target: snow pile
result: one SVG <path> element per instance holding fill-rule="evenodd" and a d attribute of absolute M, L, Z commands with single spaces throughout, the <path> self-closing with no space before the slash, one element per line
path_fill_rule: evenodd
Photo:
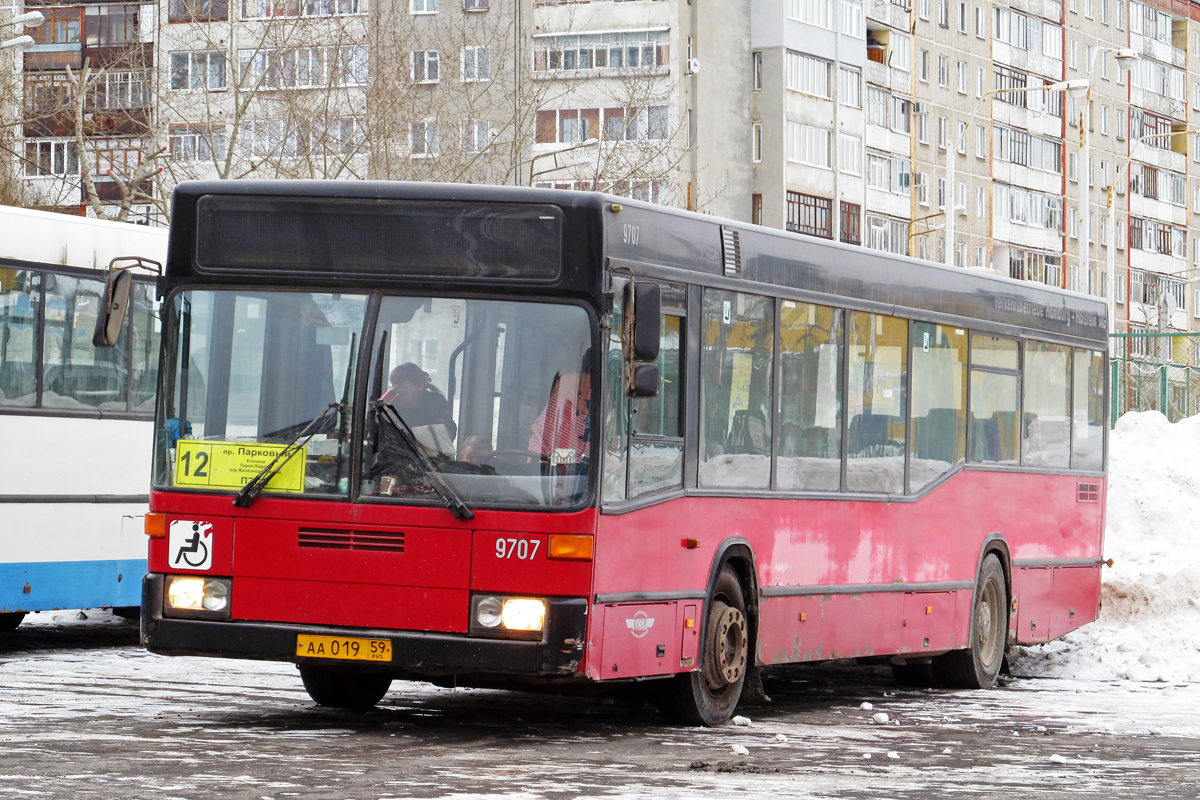
<path fill-rule="evenodd" d="M 1032 648 L 1015 648 L 1010 658 L 1014 675 L 1150 681 L 1200 681 L 1200 415 L 1172 424 L 1158 412 L 1130 412 L 1120 418 L 1110 438 L 1110 466 L 1104 556 L 1114 560 L 1114 568 L 1103 567 L 1101 619 L 1054 642 Z"/>

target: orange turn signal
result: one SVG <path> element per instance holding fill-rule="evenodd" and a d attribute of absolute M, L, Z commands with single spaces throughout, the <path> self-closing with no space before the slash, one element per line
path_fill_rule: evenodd
<path fill-rule="evenodd" d="M 151 538 L 164 538 L 166 535 L 166 519 L 165 514 L 152 512 L 146 514 L 144 520 L 144 530 L 146 535 Z"/>
<path fill-rule="evenodd" d="M 548 557 L 552 559 L 575 560 L 592 560 L 594 549 L 593 537 L 589 535 L 567 534 L 549 534 L 549 540 Z"/>

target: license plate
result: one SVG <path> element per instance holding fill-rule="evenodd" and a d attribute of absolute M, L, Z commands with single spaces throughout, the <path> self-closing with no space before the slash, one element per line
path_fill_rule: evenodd
<path fill-rule="evenodd" d="M 377 662 L 390 662 L 392 658 L 391 642 L 387 640 L 345 637 L 317 636 L 300 634 L 297 637 L 296 652 L 297 657 L 368 661 Z"/>

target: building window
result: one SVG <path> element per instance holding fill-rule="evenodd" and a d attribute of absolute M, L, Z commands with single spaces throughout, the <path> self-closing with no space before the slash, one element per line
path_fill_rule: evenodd
<path fill-rule="evenodd" d="M 226 55 L 220 51 L 206 51 L 192 52 L 172 52 L 170 56 L 171 78 L 171 90 L 213 90 L 226 88 Z"/>
<path fill-rule="evenodd" d="M 26 141 L 25 146 L 25 157 L 24 174 L 28 177 L 59 176 L 78 176 L 80 172 L 80 164 L 76 142 L 72 141 Z"/>
<path fill-rule="evenodd" d="M 463 0 L 463 10 L 470 12 L 477 12 L 489 10 L 489 0 Z"/>
<path fill-rule="evenodd" d="M 929 144 L 928 133 L 928 113 L 923 112 L 916 116 L 917 130 L 918 141 L 922 144 Z"/>
<path fill-rule="evenodd" d="M 248 88 L 276 89 L 281 88 L 308 88 L 330 86 L 352 86 L 365 84 L 368 77 L 368 52 L 365 46 L 331 46 L 327 47 L 302 47 L 289 50 L 264 49 L 260 50 L 240 50 L 238 54 L 242 85 Z"/>
<path fill-rule="evenodd" d="M 435 50 L 429 51 L 413 51 L 411 55 L 411 79 L 417 83 L 436 83 L 439 79 L 439 52 Z"/>
<path fill-rule="evenodd" d="M 982 39 L 986 38 L 986 17 L 984 7 L 975 7 L 975 34 L 978 38 Z"/>
<path fill-rule="evenodd" d="M 462 49 L 461 58 L 461 72 L 463 82 L 483 82 L 490 79 L 490 59 L 489 48 L 482 46 L 469 46 Z"/>
<path fill-rule="evenodd" d="M 464 151 L 471 153 L 481 152 L 487 148 L 491 141 L 491 133 L 490 120 L 469 120 L 464 125 Z"/>
<path fill-rule="evenodd" d="M 648 70 L 664 71 L 669 68 L 669 29 L 651 29 L 629 30 L 607 34 L 535 34 L 533 51 L 535 72 L 569 72 L 613 70 L 638 73 Z"/>
<path fill-rule="evenodd" d="M 899 97 L 892 97 L 892 130 L 900 133 L 911 134 L 912 130 L 912 102 L 907 99 Z"/>
<path fill-rule="evenodd" d="M 918 79 L 923 82 L 928 82 L 929 70 L 929 51 L 923 49 L 919 51 L 918 66 Z"/>
<path fill-rule="evenodd" d="M 788 0 L 788 16 L 793 19 L 827 29 L 833 30 L 833 0 Z"/>
<path fill-rule="evenodd" d="M 241 0 L 241 16 L 242 20 L 288 17 L 323 17 L 361 14 L 366 12 L 365 4 L 366 0 L 288 0 L 284 2 L 275 2 L 271 0 Z"/>
<path fill-rule="evenodd" d="M 649 141 L 666 139 L 668 135 L 668 108 L 664 104 L 639 110 L 622 108 L 548 109 L 538 111 L 535 138 L 536 143 L 580 143 L 592 138 L 598 138 L 607 141 Z"/>
<path fill-rule="evenodd" d="M 759 164 L 762 160 L 762 122 L 754 122 L 753 127 L 752 152 L 752 161 Z"/>
<path fill-rule="evenodd" d="M 839 133 L 839 168 L 841 172 L 854 175 L 862 175 L 862 138 L 844 133 Z"/>
<path fill-rule="evenodd" d="M 856 245 L 861 244 L 861 205 L 843 202 L 840 205 L 840 240 L 844 243 Z"/>
<path fill-rule="evenodd" d="M 787 196 L 787 230 L 825 238 L 832 238 L 832 200 L 825 198 L 788 191 Z"/>
<path fill-rule="evenodd" d="M 888 191 L 890 187 L 891 161 L 889 156 L 871 153 L 867 153 L 867 187 Z"/>
<path fill-rule="evenodd" d="M 949 75 L 949 60 L 948 56 L 943 55 L 939 57 L 939 86 L 944 88 L 948 87 Z"/>
<path fill-rule="evenodd" d="M 430 157 L 437 156 L 440 151 L 438 129 L 436 121 L 415 121 L 410 124 L 410 151 L 413 157 Z"/>
<path fill-rule="evenodd" d="M 831 84 L 830 86 L 831 62 L 789 50 L 786 54 L 786 85 L 787 89 L 830 99 Z"/>
<path fill-rule="evenodd" d="M 439 0 L 411 0 L 411 12 L 414 14 L 430 14 L 437 13 L 439 9 Z"/>
<path fill-rule="evenodd" d="M 90 87 L 88 103 L 90 107 L 99 110 L 136 109 L 148 107 L 151 99 L 150 90 L 152 75 L 148 70 L 129 71 L 115 70 L 107 70 L 94 75 L 94 84 Z M 225 73 L 222 68 L 222 81 Z"/>
<path fill-rule="evenodd" d="M 966 62 L 960 61 L 957 64 L 957 91 L 961 94 L 967 94 L 967 66 Z"/>
<path fill-rule="evenodd" d="M 859 0 L 841 0 L 841 33 L 854 38 L 864 39 L 864 20 L 863 3 Z"/>
<path fill-rule="evenodd" d="M 831 130 L 788 120 L 787 155 L 788 160 L 825 168 L 830 168 L 830 144 Z"/>
<path fill-rule="evenodd" d="M 228 5 L 227 0 L 170 0 L 168 11 L 170 22 L 177 22 L 218 21 L 228 19 Z"/>
<path fill-rule="evenodd" d="M 888 98 L 887 91 L 868 85 L 867 90 L 866 123 L 887 128 L 887 112 Z"/>
<path fill-rule="evenodd" d="M 763 225 L 763 199 L 762 194 L 752 194 L 751 224 Z"/>
<path fill-rule="evenodd" d="M 867 214 L 865 220 L 866 234 L 865 243 L 868 248 L 894 253 L 907 256 L 908 246 L 909 222 Z"/>
<path fill-rule="evenodd" d="M 223 126 L 200 126 L 179 125 L 169 128 L 169 146 L 172 159 L 187 162 L 207 161 L 224 159 L 226 155 L 226 134 Z"/>
<path fill-rule="evenodd" d="M 762 52 L 753 52 L 753 91 L 761 91 L 763 84 L 763 63 Z"/>
<path fill-rule="evenodd" d="M 839 83 L 840 102 L 844 105 L 856 108 L 862 108 L 861 85 L 861 74 L 859 70 L 842 66 L 839 70 L 840 84 Z"/>

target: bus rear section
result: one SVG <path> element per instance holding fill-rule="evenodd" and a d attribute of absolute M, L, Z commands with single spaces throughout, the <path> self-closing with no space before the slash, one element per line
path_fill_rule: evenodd
<path fill-rule="evenodd" d="M 0 435 L 4 456 L 0 463 L 0 631 L 18 628 L 27 613 L 60 609 L 111 607 L 128 616 L 136 613 L 146 558 L 141 519 L 147 508 L 146 482 L 157 376 L 159 332 L 152 270 L 135 268 L 126 317 L 114 332 L 117 346 L 107 350 L 93 346 L 92 337 L 105 285 L 100 267 L 118 259 L 162 261 L 168 244 L 165 229 L 0 206 Z"/>

